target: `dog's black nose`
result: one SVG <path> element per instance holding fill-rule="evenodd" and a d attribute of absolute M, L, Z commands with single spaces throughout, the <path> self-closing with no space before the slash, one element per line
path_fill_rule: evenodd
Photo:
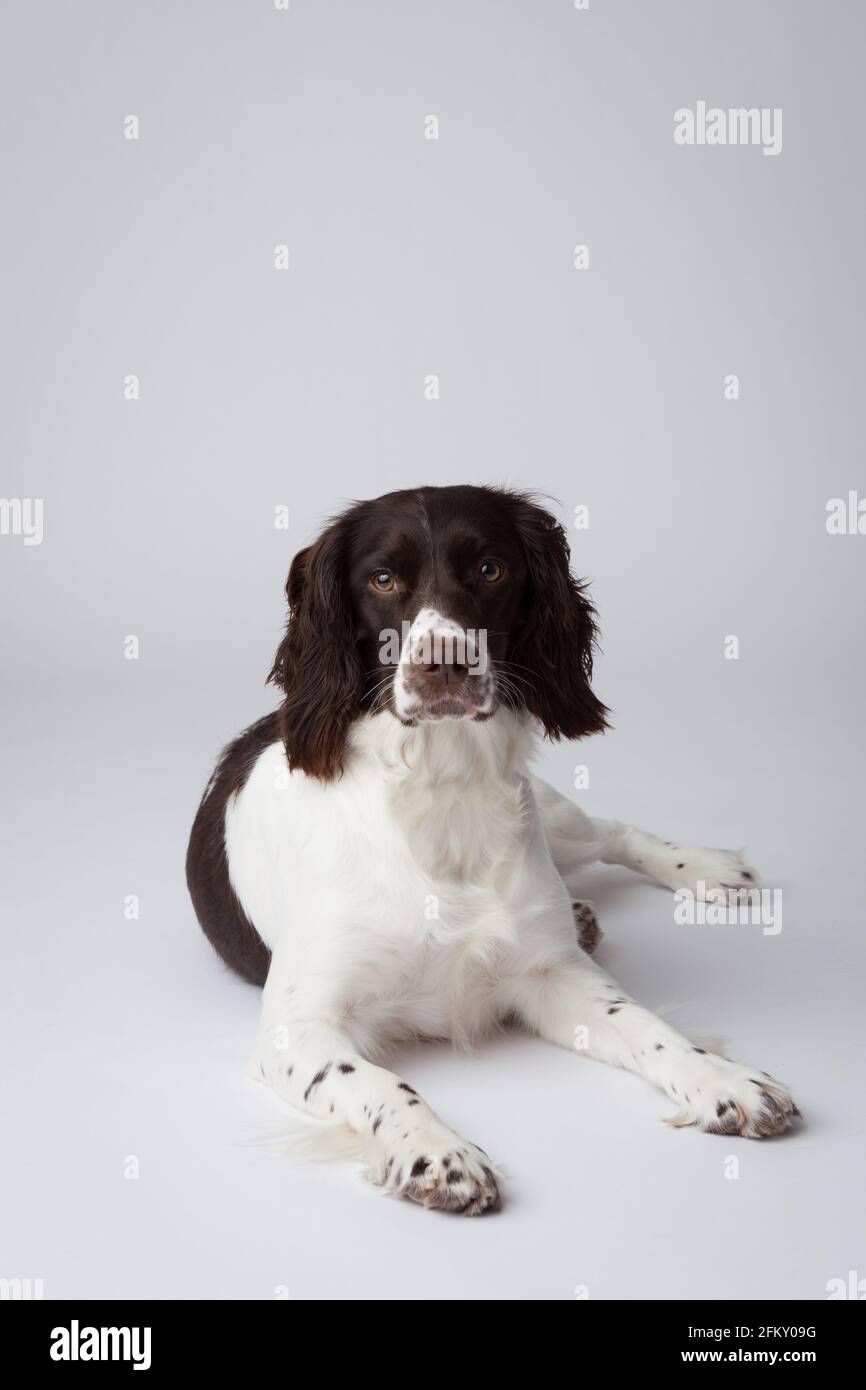
<path fill-rule="evenodd" d="M 446 688 L 459 686 L 465 680 L 469 673 L 468 665 L 446 660 L 439 662 L 423 663 L 419 669 L 424 673 L 426 679 L 425 683 L 430 686 L 440 685 Z"/>

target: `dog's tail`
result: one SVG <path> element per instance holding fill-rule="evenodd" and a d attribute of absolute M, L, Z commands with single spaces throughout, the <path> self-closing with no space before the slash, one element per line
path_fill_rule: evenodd
<path fill-rule="evenodd" d="M 366 1156 L 362 1137 L 346 1125 L 313 1119 L 287 1106 L 287 1116 L 281 1125 L 259 1132 L 250 1142 L 276 1155 L 298 1160 L 320 1162 L 346 1162 L 364 1165 Z"/>
<path fill-rule="evenodd" d="M 251 1066 L 249 1074 L 266 1101 L 272 1104 L 273 1121 L 267 1128 L 259 1127 L 247 1143 L 272 1154 L 298 1160 L 322 1162 L 344 1162 L 364 1164 L 368 1156 L 361 1136 L 344 1123 L 336 1123 L 332 1120 L 315 1118 L 300 1110 L 275 1093 L 262 1082 L 257 1068 Z"/>

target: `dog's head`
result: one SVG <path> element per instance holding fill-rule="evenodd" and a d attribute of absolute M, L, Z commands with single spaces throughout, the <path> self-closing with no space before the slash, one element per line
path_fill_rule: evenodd
<path fill-rule="evenodd" d="M 490 718 L 501 704 L 524 709 L 539 719 L 549 737 L 575 739 L 604 730 L 606 710 L 590 689 L 595 624 L 593 607 L 569 569 L 569 549 L 562 526 L 525 494 L 488 487 L 458 486 L 400 491 L 353 505 L 329 525 L 316 542 L 295 556 L 288 579 L 289 620 L 268 679 L 284 689 L 281 727 L 290 766 L 327 781 L 340 770 L 349 725 L 364 712 L 379 713 L 410 725 L 426 720 Z"/>

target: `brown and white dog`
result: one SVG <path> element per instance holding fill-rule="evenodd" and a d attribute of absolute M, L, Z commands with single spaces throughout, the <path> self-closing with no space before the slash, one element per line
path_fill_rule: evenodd
<path fill-rule="evenodd" d="M 593 820 L 528 771 L 536 735 L 575 740 L 604 730 L 606 711 L 590 688 L 595 627 L 593 606 L 571 572 L 563 528 L 527 495 L 496 488 L 459 486 L 401 491 L 352 506 L 292 562 L 287 585 L 290 617 L 269 678 L 285 693 L 282 705 L 227 747 L 206 790 L 192 830 L 187 863 L 189 888 L 203 929 L 228 965 L 265 988 L 254 1073 L 308 1115 L 363 1137 L 371 1181 L 425 1205 L 474 1215 L 500 1206 L 502 1177 L 483 1150 L 457 1135 L 408 1084 L 376 1061 L 392 1040 L 407 1036 L 468 1042 L 508 1019 L 553 1043 L 642 1074 L 680 1107 L 671 1123 L 757 1138 L 784 1132 L 798 1113 L 785 1087 L 765 1074 L 705 1051 L 630 998 L 588 955 L 600 935 L 593 913 L 577 899 L 576 875 L 591 861 L 625 865 L 673 889 L 704 883 L 708 894 L 735 896 L 754 886 L 754 876 L 736 853 L 676 846 L 618 822 Z"/>

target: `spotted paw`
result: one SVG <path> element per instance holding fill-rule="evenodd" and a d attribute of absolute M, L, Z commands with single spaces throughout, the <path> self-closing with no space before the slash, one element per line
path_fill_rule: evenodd
<path fill-rule="evenodd" d="M 737 1135 L 757 1139 L 773 1137 L 789 1130 L 800 1113 L 787 1089 L 769 1075 L 694 1048 L 679 1080 L 665 1089 L 683 1108 L 668 1122 L 676 1126 L 694 1125 L 711 1134 Z"/>
<path fill-rule="evenodd" d="M 590 903 L 576 900 L 572 902 L 572 909 L 579 945 L 587 954 L 593 954 L 602 939 L 604 934 L 600 926 L 594 910 Z"/>
<path fill-rule="evenodd" d="M 470 1216 L 498 1210 L 502 1200 L 501 1191 L 502 1177 L 484 1151 L 447 1130 L 421 1129 L 392 1144 L 370 1175 L 372 1181 L 394 1195 L 403 1196 L 427 1208 L 449 1211 Z"/>
<path fill-rule="evenodd" d="M 739 852 L 666 844 L 653 866 L 653 875 L 674 890 L 686 889 L 711 901 L 723 901 L 731 905 L 748 900 L 748 894 L 759 887 L 759 877 Z"/>

